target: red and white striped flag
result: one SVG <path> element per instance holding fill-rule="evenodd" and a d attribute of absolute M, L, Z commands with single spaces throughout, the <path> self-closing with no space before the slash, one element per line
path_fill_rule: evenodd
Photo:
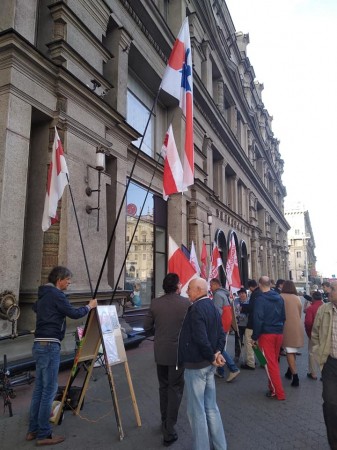
<path fill-rule="evenodd" d="M 182 192 L 187 188 L 183 189 L 183 170 L 179 155 L 177 149 L 172 129 L 172 125 L 170 125 L 166 134 L 165 137 L 161 152 L 161 154 L 164 160 L 163 188 L 163 199 L 167 200 L 170 195 L 175 193 Z"/>
<path fill-rule="evenodd" d="M 196 253 L 194 242 L 192 240 L 191 247 L 190 258 L 190 262 L 196 271 L 198 277 L 200 274 L 200 268 L 198 260 Z"/>
<path fill-rule="evenodd" d="M 215 242 L 214 241 L 210 267 L 208 283 L 213 278 L 218 278 L 219 280 L 219 272 L 218 268 L 223 265 L 222 264 L 222 260 L 220 255 L 219 250 Z"/>
<path fill-rule="evenodd" d="M 181 294 L 185 296 L 189 281 L 197 277 L 197 273 L 192 265 L 183 252 L 178 246 L 174 240 L 169 236 L 169 243 L 168 266 L 168 273 L 176 273 L 179 277 L 182 287 Z"/>
<path fill-rule="evenodd" d="M 58 221 L 57 212 L 58 202 L 62 196 L 65 187 L 68 183 L 67 174 L 68 176 L 68 170 L 61 141 L 55 126 L 55 134 L 52 151 L 52 157 L 48 172 L 47 187 L 42 222 L 42 230 L 47 231 L 52 224 Z"/>
<path fill-rule="evenodd" d="M 201 265 L 200 276 L 206 280 L 207 280 L 207 250 L 205 241 L 203 241 L 202 244 L 202 248 L 200 260 L 201 260 Z"/>
<path fill-rule="evenodd" d="M 230 241 L 229 249 L 227 258 L 226 269 L 226 289 L 230 290 L 231 294 L 235 294 L 241 287 L 241 281 L 238 263 L 234 234 L 232 233 Z"/>
<path fill-rule="evenodd" d="M 183 188 L 194 184 L 194 155 L 193 132 L 193 84 L 192 61 L 189 28 L 188 18 L 186 18 L 183 23 L 171 53 L 162 81 L 160 88 L 167 92 L 174 97 L 179 100 L 179 105 L 183 112 L 186 118 L 185 141 L 185 146 L 183 168 L 184 172 L 183 179 Z"/>

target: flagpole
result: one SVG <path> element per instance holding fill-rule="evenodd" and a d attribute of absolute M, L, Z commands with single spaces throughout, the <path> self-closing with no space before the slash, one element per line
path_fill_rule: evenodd
<path fill-rule="evenodd" d="M 152 114 L 157 103 L 160 91 L 163 90 L 179 100 L 179 105 L 186 117 L 186 121 L 189 117 L 193 123 L 192 110 L 192 102 L 187 102 L 189 105 L 189 115 L 181 105 L 181 87 L 185 89 L 185 97 L 187 96 L 187 87 L 190 93 L 189 97 L 192 97 L 192 86 L 189 85 L 188 78 L 190 75 L 192 83 L 192 70 L 191 49 L 188 25 L 188 18 L 186 17 L 177 38 L 175 42 L 179 40 L 184 45 L 185 56 L 182 61 L 180 52 L 175 49 L 180 47 L 174 46 L 168 61 L 169 63 L 172 58 L 175 62 L 179 62 L 181 73 L 184 73 L 184 84 L 186 81 L 186 86 L 182 83 L 182 78 L 179 83 L 178 89 L 179 93 L 175 88 L 172 93 L 172 88 L 168 86 L 171 82 L 172 75 L 170 71 L 173 70 L 177 72 L 176 68 L 167 66 L 151 110 L 145 128 L 128 180 L 112 231 L 105 256 L 102 265 L 95 290 L 95 297 L 99 286 L 110 249 L 116 230 L 127 193 L 133 174 L 135 167 L 146 132 L 149 125 Z M 148 190 L 149 191 L 158 163 L 157 161 Z M 121 271 L 123 271 L 128 253 L 127 253 L 124 259 Z M 193 146 L 193 136 L 190 136 L 189 144 Z M 185 58 L 187 59 L 187 63 L 189 64 L 185 70 L 184 69 Z M 114 294 L 116 290 L 116 286 L 115 284 Z"/>
<path fill-rule="evenodd" d="M 94 297 L 95 298 L 98 290 L 103 273 L 104 269 L 108 256 L 116 230 L 121 214 L 128 190 L 133 174 L 140 152 L 145 136 L 148 127 L 155 107 L 158 101 L 159 96 L 161 88 L 159 87 L 150 112 L 138 149 L 130 172 L 126 186 L 120 205 L 113 228 L 110 237 L 107 248 L 100 271 L 96 286 L 95 288 Z M 116 291 L 116 283 L 113 295 L 114 295 Z"/>
<path fill-rule="evenodd" d="M 137 221 L 131 238 L 124 258 L 123 263 L 118 276 L 117 280 L 115 284 L 110 303 L 111 304 L 115 295 L 120 279 L 122 275 L 131 246 L 138 227 L 143 210 L 145 206 L 150 189 L 158 166 L 160 158 L 160 155 L 158 155 L 155 166 L 153 170 L 152 176 L 148 187 L 146 193 Z"/>
<path fill-rule="evenodd" d="M 83 254 L 87 273 L 90 288 L 91 292 L 92 298 L 95 298 L 93 292 L 93 288 L 90 276 L 87 260 L 83 242 L 77 214 L 76 210 L 72 191 L 69 179 L 68 173 L 66 173 L 67 180 L 68 182 L 69 190 L 71 198 L 75 216 L 76 221 L 80 240 Z"/>

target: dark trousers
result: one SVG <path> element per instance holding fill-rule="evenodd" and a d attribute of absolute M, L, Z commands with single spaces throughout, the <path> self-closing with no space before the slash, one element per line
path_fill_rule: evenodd
<path fill-rule="evenodd" d="M 240 357 L 242 345 L 243 345 L 243 341 L 246 327 L 240 327 L 239 325 L 238 330 L 239 330 L 237 334 L 237 332 L 235 332 L 235 357 Z"/>
<path fill-rule="evenodd" d="M 173 366 L 157 365 L 157 374 L 159 382 L 159 388 L 160 406 L 163 434 L 165 440 L 170 440 L 175 435 L 175 431 L 174 427 L 177 421 L 178 413 L 183 394 L 184 384 L 184 369 L 182 368 L 177 369 Z"/>
<path fill-rule="evenodd" d="M 323 412 L 327 433 L 328 440 L 331 450 L 337 450 L 337 359 L 333 358 L 329 356 L 324 366 L 322 371 L 323 391 L 322 395 L 323 399 Z"/>

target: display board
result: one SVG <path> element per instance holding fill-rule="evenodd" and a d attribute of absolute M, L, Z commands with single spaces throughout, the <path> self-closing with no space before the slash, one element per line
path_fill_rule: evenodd
<path fill-rule="evenodd" d="M 97 313 L 100 324 L 105 352 L 107 361 L 106 362 L 109 366 L 125 362 L 127 359 L 120 326 L 117 313 L 116 306 L 114 305 L 108 305 L 104 306 L 97 306 Z"/>

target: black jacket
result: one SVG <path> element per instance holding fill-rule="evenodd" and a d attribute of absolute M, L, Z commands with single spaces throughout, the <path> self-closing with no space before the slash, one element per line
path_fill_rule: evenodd
<path fill-rule="evenodd" d="M 86 306 L 76 308 L 71 305 L 64 292 L 60 290 L 50 283 L 39 287 L 38 294 L 38 299 L 33 306 L 33 309 L 36 313 L 36 321 L 35 338 L 44 339 L 55 339 L 62 341 L 64 337 L 66 328 L 66 317 L 73 319 L 78 319 L 85 316 L 89 310 Z"/>
<path fill-rule="evenodd" d="M 189 307 L 183 323 L 179 339 L 179 362 L 184 364 L 185 367 L 190 369 L 192 368 L 197 369 L 206 367 L 214 362 L 214 354 L 218 351 L 222 352 L 225 344 L 225 340 L 226 336 L 223 330 L 220 315 L 212 301 L 207 297 L 202 297 L 196 301 Z"/>

